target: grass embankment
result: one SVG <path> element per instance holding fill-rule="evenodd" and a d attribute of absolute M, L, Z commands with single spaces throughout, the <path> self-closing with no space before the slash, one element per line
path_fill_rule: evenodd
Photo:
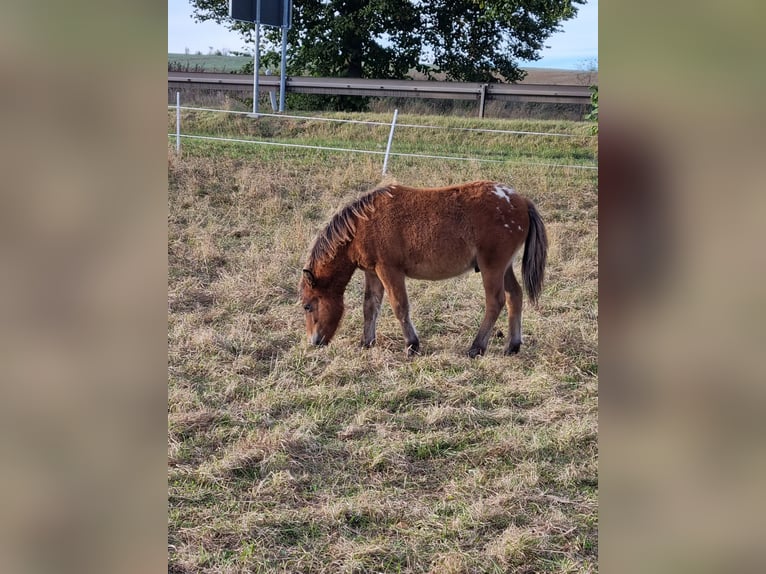
<path fill-rule="evenodd" d="M 393 158 L 390 169 L 402 184 L 436 185 L 482 178 L 504 180 L 535 201 L 545 221 L 551 243 L 547 279 L 539 311 L 525 306 L 522 350 L 516 357 L 502 357 L 502 339 L 491 341 L 487 356 L 472 361 L 465 355 L 483 314 L 483 291 L 478 273 L 444 282 L 408 282 L 413 320 L 421 336 L 422 356 L 407 361 L 399 326 L 386 302 L 378 325 L 378 347 L 360 351 L 362 280 L 356 275 L 346 294 L 347 313 L 336 338 L 328 348 L 307 348 L 296 288 L 305 255 L 316 233 L 335 209 L 379 181 L 381 157 L 184 140 L 182 158 L 176 158 L 169 144 L 169 565 L 172 572 L 592 572 L 597 570 L 597 187 L 596 172 L 534 166 Z M 531 158 L 595 156 L 595 140 L 584 137 L 578 152 L 567 137 L 539 143 L 506 135 L 504 141 L 487 138 L 474 149 L 492 157 L 525 153 Z M 319 124 L 301 141 L 345 141 L 356 136 L 336 133 L 349 127 Z M 536 131 L 565 130 L 585 134 L 587 125 L 539 123 L 528 126 Z M 415 129 L 409 142 L 404 129 L 394 145 L 435 145 Z M 384 143 L 386 130 L 371 135 L 355 125 L 368 149 Z M 247 118 L 236 125 L 248 134 L 269 124 Z M 202 116 L 190 129 L 215 132 L 231 127 L 205 126 Z M 458 149 L 472 133 L 447 132 Z M 291 124 L 274 122 L 271 129 L 282 137 Z M 518 129 L 519 122 L 502 122 L 505 129 Z M 507 330 L 504 313 L 496 327 Z M 427 123 L 399 117 L 403 123 Z"/>
<path fill-rule="evenodd" d="M 591 136 L 589 123 L 564 121 L 484 120 L 438 116 L 405 116 L 399 115 L 392 145 L 392 153 L 446 156 L 529 164 L 554 164 L 594 166 L 596 159 L 596 140 Z M 256 120 L 243 113 L 223 113 L 210 111 L 182 110 L 182 135 L 254 140 L 293 145 L 308 145 L 369 151 L 380 154 L 384 152 L 390 129 L 391 115 L 370 113 L 364 114 L 321 113 L 322 118 L 363 120 L 380 125 L 338 123 L 309 118 L 283 117 L 263 116 Z M 218 153 L 245 158 L 281 157 L 285 153 L 280 147 L 208 142 L 200 144 L 192 139 L 183 139 L 182 145 L 189 146 L 193 153 Z M 168 133 L 175 133 L 175 113 L 169 109 Z M 356 161 L 359 156 L 333 156 L 335 161 Z M 552 135 L 530 135 L 522 133 L 500 133 L 509 131 L 546 133 Z M 230 100 L 232 111 L 241 111 L 242 105 Z M 302 156 L 315 157 L 317 152 L 311 151 Z M 416 159 L 411 165 L 420 165 L 423 160 Z"/>

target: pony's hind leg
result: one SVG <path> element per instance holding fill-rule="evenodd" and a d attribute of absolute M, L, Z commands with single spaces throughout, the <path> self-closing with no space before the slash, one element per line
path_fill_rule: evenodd
<path fill-rule="evenodd" d="M 522 303 L 522 290 L 514 274 L 512 265 L 509 266 L 504 275 L 504 284 L 506 304 L 508 312 L 509 329 L 509 333 L 504 352 L 507 355 L 518 353 L 522 342 L 521 331 Z"/>
<path fill-rule="evenodd" d="M 376 268 L 377 275 L 382 283 L 388 295 L 389 301 L 396 317 L 399 321 L 405 338 L 406 350 L 408 356 L 416 355 L 419 351 L 419 339 L 416 331 L 411 321 L 409 313 L 409 304 L 406 290 L 404 274 L 394 269 L 384 268 Z"/>
<path fill-rule="evenodd" d="M 365 277 L 364 300 L 363 308 L 364 326 L 362 342 L 362 346 L 366 348 L 372 347 L 375 343 L 376 337 L 376 324 L 384 293 L 384 286 L 376 274 L 372 271 L 365 271 Z"/>
<path fill-rule="evenodd" d="M 482 279 L 485 291 L 486 305 L 484 318 L 477 334 L 468 353 L 471 358 L 484 354 L 487 347 L 491 331 L 500 313 L 505 302 L 503 275 L 503 270 L 492 269 L 486 264 L 479 263 L 481 269 Z"/>

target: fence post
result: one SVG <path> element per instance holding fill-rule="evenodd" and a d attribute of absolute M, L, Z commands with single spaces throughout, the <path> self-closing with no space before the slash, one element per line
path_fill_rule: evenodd
<path fill-rule="evenodd" d="M 277 107 L 276 92 L 273 90 L 268 91 L 271 107 L 273 112 L 277 112 L 278 108 Z M 272 75 L 270 69 L 266 69 L 264 74 L 268 76 Z"/>
<path fill-rule="evenodd" d="M 385 176 L 387 171 L 387 167 L 392 143 L 395 127 L 398 114 L 398 109 L 395 109 L 390 131 L 387 144 L 382 171 L 382 175 Z"/>
<path fill-rule="evenodd" d="M 176 155 L 180 157 L 180 91 L 177 91 L 176 96 Z"/>
<path fill-rule="evenodd" d="M 487 84 L 482 84 L 480 90 L 479 114 L 479 118 L 484 118 L 485 112 L 485 102 L 487 90 Z"/>

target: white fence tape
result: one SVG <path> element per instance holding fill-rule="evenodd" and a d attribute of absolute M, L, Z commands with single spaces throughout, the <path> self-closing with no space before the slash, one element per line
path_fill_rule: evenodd
<path fill-rule="evenodd" d="M 168 133 L 168 136 L 176 138 L 176 148 L 180 151 L 180 138 L 260 145 L 350 153 L 359 153 L 385 156 L 383 171 L 385 172 L 389 156 L 458 161 L 469 161 L 487 163 L 503 163 L 513 165 L 519 165 L 590 170 L 598 170 L 597 166 L 571 164 L 560 164 L 525 162 L 455 156 L 390 152 L 390 141 L 385 151 L 332 147 L 257 140 L 180 134 L 180 118 L 177 118 L 177 134 Z M 565 137 L 597 137 L 584 135 L 488 129 L 482 128 L 461 128 L 408 124 L 396 124 L 397 127 L 424 129 L 448 130 L 523 135 Z M 352 120 L 333 118 L 279 114 L 259 113 L 257 117 L 270 117 L 369 125 L 393 128 L 393 123 L 359 120 Z M 178 114 L 182 110 L 251 115 L 251 112 L 180 106 L 178 102 L 175 106 L 168 106 L 168 108 L 176 109 Z M 390 140 L 393 134 L 392 128 L 388 139 Z"/>
<path fill-rule="evenodd" d="M 277 142 L 207 136 L 199 136 L 182 134 L 181 138 L 239 143 L 317 150 L 378 155 L 385 155 L 386 151 L 372 150 L 362 150 L 350 148 L 341 148 Z M 436 159 L 490 163 L 502 163 L 514 165 L 521 165 L 547 167 L 568 168 L 576 169 L 597 170 L 598 166 L 593 166 L 526 162 L 514 162 L 506 160 L 499 160 L 454 156 L 419 154 L 391 152 L 389 156 L 430 159 Z M 172 138 L 176 134 L 169 133 Z"/>
<path fill-rule="evenodd" d="M 568 134 L 548 132 L 538 132 L 481 128 L 462 128 L 443 126 L 435 126 L 415 124 L 402 124 L 398 123 L 396 127 L 422 129 L 447 130 L 477 132 L 496 133 L 500 134 L 546 136 L 557 137 L 590 138 L 598 137 L 590 134 Z M 295 115 L 263 113 L 259 112 L 258 117 L 269 117 L 316 121 L 382 126 L 390 127 L 391 122 L 384 122 L 310 116 L 299 116 Z M 252 115 L 252 112 L 246 111 L 223 110 L 210 108 L 203 108 L 180 106 L 180 110 L 199 111 L 245 115 Z M 169 106 L 169 108 L 175 109 L 175 106 Z"/>

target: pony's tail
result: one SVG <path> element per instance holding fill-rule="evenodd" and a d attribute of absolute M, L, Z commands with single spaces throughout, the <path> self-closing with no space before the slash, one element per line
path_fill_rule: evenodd
<path fill-rule="evenodd" d="M 544 224 L 532 201 L 527 199 L 530 226 L 525 245 L 525 249 L 522 261 L 522 272 L 524 287 L 531 301 L 535 306 L 542 289 L 547 258 L 548 240 Z"/>

